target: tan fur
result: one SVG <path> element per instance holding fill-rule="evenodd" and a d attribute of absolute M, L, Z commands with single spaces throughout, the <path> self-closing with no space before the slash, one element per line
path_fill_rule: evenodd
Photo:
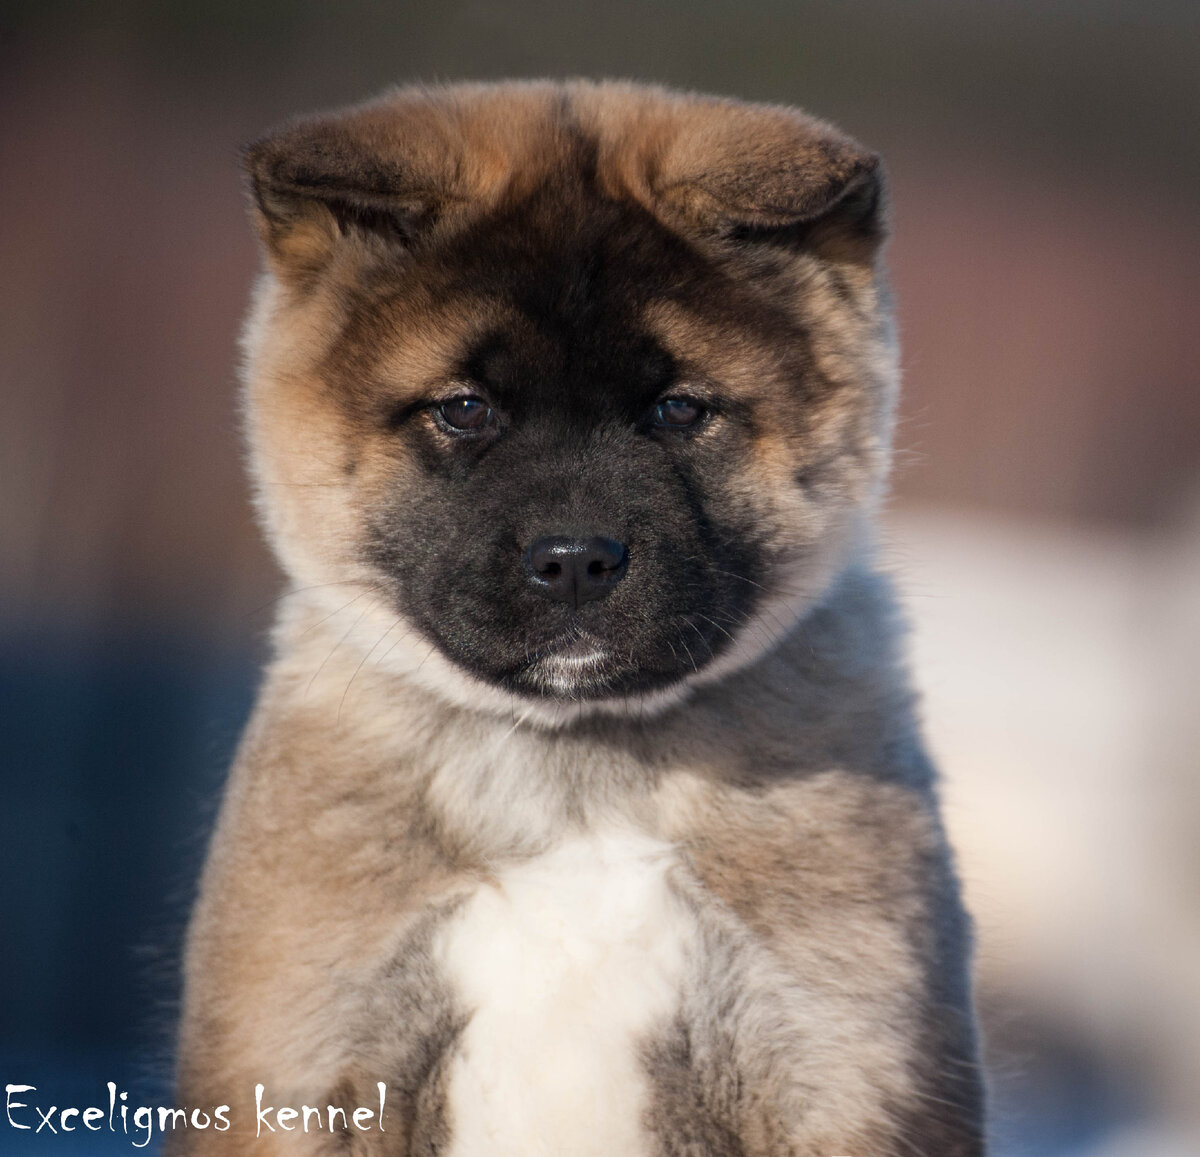
<path fill-rule="evenodd" d="M 896 645 L 889 592 L 869 571 L 869 521 L 886 479 L 896 368 L 873 243 L 832 222 L 827 207 L 876 172 L 876 159 L 828 126 L 795 112 L 624 85 L 579 83 L 403 90 L 369 106 L 284 131 L 249 154 L 268 265 L 246 333 L 248 424 L 262 522 L 292 582 L 275 631 L 275 654 L 233 772 L 189 936 L 178 1103 L 233 1105 L 234 1132 L 176 1134 L 172 1154 L 449 1153 L 454 1131 L 446 1077 L 465 1018 L 437 969 L 432 929 L 515 862 L 533 861 L 565 835 L 622 825 L 675 848 L 672 886 L 693 917 L 696 938 L 676 1021 L 643 1046 L 652 1096 L 644 1126 L 655 1153 L 748 1157 L 981 1153 L 963 920 Z M 728 273 L 721 309 L 778 318 L 779 341 L 750 340 L 714 315 L 659 301 L 641 316 L 701 394 L 709 381 L 742 400 L 756 420 L 747 456 L 728 462 L 725 504 L 743 524 L 761 529 L 770 593 L 724 655 L 678 684 L 633 700 L 536 702 L 466 674 L 425 637 L 364 559 L 359 515 L 418 482 L 421 468 L 371 415 L 446 388 L 449 350 L 500 324 L 542 340 L 495 300 L 419 282 L 394 291 L 395 246 L 372 230 L 340 226 L 333 211 L 394 213 L 434 238 L 451 237 L 528 197 L 566 163 L 571 139 L 593 142 L 597 187 L 645 209 Z M 389 1085 L 388 1132 L 254 1137 L 253 1085 L 263 1082 L 274 1105 L 373 1104 L 376 1080 Z M 733 254 L 725 230 L 808 220 L 803 253 Z M 793 328 L 807 339 L 805 405 L 794 404 Z M 344 174 L 346 190 L 328 191 L 329 173 Z M 563 486 L 593 486 L 585 470 Z"/>

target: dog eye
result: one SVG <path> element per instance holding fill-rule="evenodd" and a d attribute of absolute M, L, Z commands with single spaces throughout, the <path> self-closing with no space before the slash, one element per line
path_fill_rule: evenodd
<path fill-rule="evenodd" d="M 701 423 L 708 413 L 705 407 L 692 399 L 680 397 L 681 398 L 668 398 L 657 404 L 652 411 L 651 424 L 657 429 L 680 430 L 693 429 Z"/>
<path fill-rule="evenodd" d="M 473 396 L 452 398 L 440 404 L 437 408 L 437 412 L 445 426 L 455 431 L 468 432 L 480 431 L 495 424 L 496 418 L 494 411 L 483 399 Z"/>

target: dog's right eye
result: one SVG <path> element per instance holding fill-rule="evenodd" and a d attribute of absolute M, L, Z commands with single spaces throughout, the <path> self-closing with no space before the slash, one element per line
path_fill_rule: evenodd
<path fill-rule="evenodd" d="M 665 399 L 654 406 L 649 417 L 649 425 L 652 430 L 687 433 L 692 433 L 703 425 L 711 413 L 710 409 L 700 402 L 690 397 L 682 396 L 673 396 Z"/>
<path fill-rule="evenodd" d="M 496 421 L 495 413 L 484 399 L 474 396 L 455 397 L 442 403 L 437 407 L 436 412 L 444 426 L 455 432 L 467 433 L 480 431 L 494 425 Z"/>

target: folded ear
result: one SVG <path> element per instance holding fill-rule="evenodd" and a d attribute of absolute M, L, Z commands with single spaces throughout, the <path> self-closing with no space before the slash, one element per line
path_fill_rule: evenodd
<path fill-rule="evenodd" d="M 652 184 L 660 198 L 696 225 L 742 242 L 769 242 L 801 245 L 835 261 L 870 261 L 886 233 L 883 167 L 877 156 L 831 126 L 793 110 L 722 103 L 688 105 L 659 162 Z"/>
<path fill-rule="evenodd" d="M 363 253 L 411 245 L 434 219 L 448 194 L 440 175 L 428 162 L 432 151 L 424 141 L 405 142 L 403 118 L 377 116 L 372 110 L 304 121 L 258 141 L 243 152 L 243 167 L 249 179 L 257 227 L 275 271 L 287 279 L 304 280 L 319 274 L 347 247 Z"/>

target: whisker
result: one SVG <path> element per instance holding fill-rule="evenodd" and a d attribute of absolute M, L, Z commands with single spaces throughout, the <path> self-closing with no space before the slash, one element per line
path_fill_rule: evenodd
<path fill-rule="evenodd" d="M 305 697 L 310 692 L 315 681 L 333 655 L 349 637 L 369 611 L 371 607 L 367 606 L 351 626 L 327 654 L 315 672 L 306 688 Z"/>
<path fill-rule="evenodd" d="M 398 616 L 389 627 L 363 656 L 353 673 L 344 690 L 339 704 L 336 721 L 336 725 L 340 727 L 340 719 L 343 707 L 351 686 L 357 676 L 376 649 L 398 624 L 403 621 L 403 616 Z"/>
<path fill-rule="evenodd" d="M 312 624 L 299 636 L 303 638 L 332 618 L 340 614 L 355 603 L 365 595 L 372 592 L 366 591 L 362 591 L 349 601 L 320 619 L 316 623 Z"/>

